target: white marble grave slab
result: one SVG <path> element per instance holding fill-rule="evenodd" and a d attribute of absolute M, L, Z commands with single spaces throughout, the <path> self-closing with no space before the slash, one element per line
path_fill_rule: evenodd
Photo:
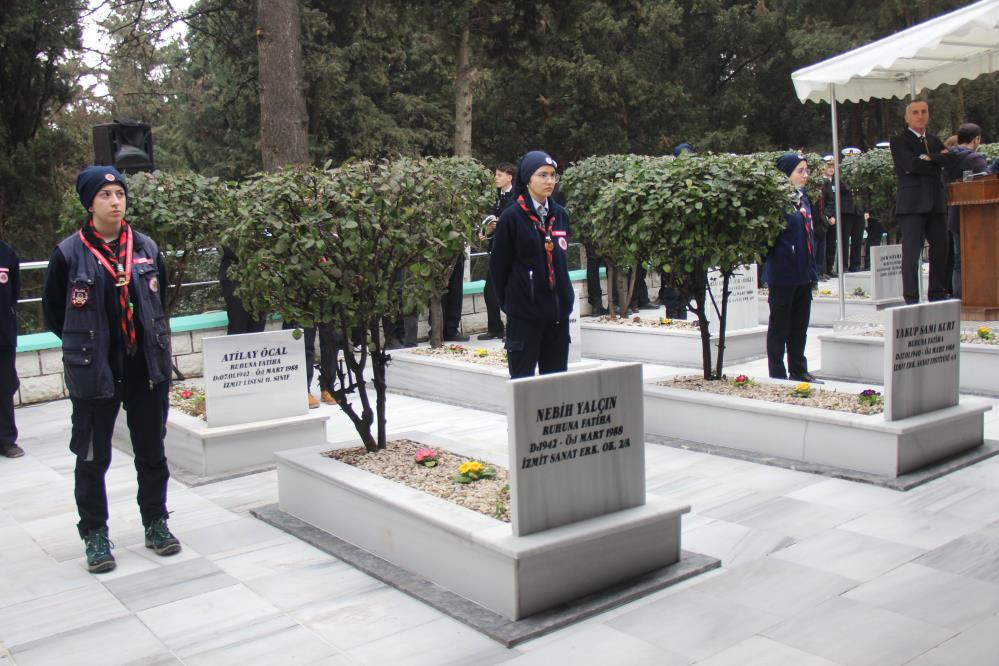
<path fill-rule="evenodd" d="M 581 299 L 578 289 L 573 288 L 575 295 L 573 307 L 570 314 L 569 325 L 570 343 L 568 357 L 568 363 L 579 363 L 582 359 L 582 334 L 580 324 L 580 305 Z"/>
<path fill-rule="evenodd" d="M 205 338 L 203 342 L 204 383 L 205 387 L 207 420 L 209 427 L 224 426 L 303 415 L 307 414 L 305 350 L 302 337 L 295 339 L 293 329 L 257 333 Z"/>
<path fill-rule="evenodd" d="M 960 308 L 960 300 L 949 300 L 888 309 L 889 317 L 886 327 L 884 416 L 886 421 L 898 420 L 952 406 L 958 405 L 959 377 Z"/>
<path fill-rule="evenodd" d="M 871 295 L 874 302 L 896 301 L 903 300 L 902 289 L 902 245 L 889 245 L 887 246 L 875 246 L 870 249 L 871 281 Z"/>
<path fill-rule="evenodd" d="M 639 505 L 645 504 L 644 425 L 641 364 L 629 364 L 612 368 L 563 373 L 514 380 L 508 383 L 511 517 L 514 535 L 523 536 Z"/>
<path fill-rule="evenodd" d="M 758 325 L 758 295 L 757 264 L 740 266 L 729 279 L 729 297 L 726 316 L 726 331 L 732 331 L 753 328 Z M 722 302 L 722 274 L 717 269 L 708 272 L 708 283 L 712 298 L 720 310 Z M 709 331 L 713 336 L 718 334 L 718 318 L 715 314 L 714 307 L 708 302 Z"/>

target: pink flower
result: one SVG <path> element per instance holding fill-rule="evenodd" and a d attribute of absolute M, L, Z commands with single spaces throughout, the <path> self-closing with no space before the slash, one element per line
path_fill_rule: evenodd
<path fill-rule="evenodd" d="M 415 454 L 415 461 L 418 463 L 422 463 L 429 460 L 433 460 L 437 458 L 437 452 L 431 448 L 425 447 L 417 450 Z"/>
<path fill-rule="evenodd" d="M 182 390 L 180 393 L 180 397 L 184 399 L 189 399 L 193 396 L 193 392 L 190 390 Z"/>

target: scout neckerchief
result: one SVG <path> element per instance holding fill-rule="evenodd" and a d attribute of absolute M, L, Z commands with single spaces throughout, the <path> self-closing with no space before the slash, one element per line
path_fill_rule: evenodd
<path fill-rule="evenodd" d="M 547 223 L 547 227 L 545 227 L 542 220 L 540 220 L 536 213 L 531 211 L 526 204 L 522 194 L 517 197 L 517 202 L 521 209 L 528 215 L 529 219 L 533 222 L 536 229 L 544 238 L 544 246 L 546 254 L 549 287 L 554 290 L 555 284 L 555 275 L 553 265 L 553 257 L 554 243 L 552 239 L 552 234 L 555 218 L 554 214 L 549 212 Z"/>
<path fill-rule="evenodd" d="M 806 236 L 806 245 L 810 255 L 812 252 L 812 218 L 807 206 L 804 204 L 805 198 L 802 194 L 798 201 L 799 211 L 803 217 Z"/>
<path fill-rule="evenodd" d="M 117 239 L 117 254 L 98 236 L 92 218 L 80 231 L 81 241 L 111 276 L 119 290 L 120 325 L 126 352 L 129 356 L 135 353 L 136 337 L 132 308 L 129 296 L 129 285 L 132 273 L 133 257 L 133 234 L 129 225 L 122 219 L 120 235 Z"/>

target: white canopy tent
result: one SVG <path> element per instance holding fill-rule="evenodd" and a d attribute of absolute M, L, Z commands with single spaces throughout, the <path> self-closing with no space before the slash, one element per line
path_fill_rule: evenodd
<path fill-rule="evenodd" d="M 981 0 L 967 6 L 853 50 L 794 72 L 791 77 L 800 101 L 829 102 L 831 106 L 836 217 L 840 221 L 840 158 L 838 132 L 837 101 L 859 101 L 877 98 L 914 97 L 922 89 L 933 89 L 943 84 L 953 84 L 999 70 L 999 0 Z M 845 319 L 845 305 L 841 225 L 837 225 L 837 257 L 840 286 L 840 318 Z"/>

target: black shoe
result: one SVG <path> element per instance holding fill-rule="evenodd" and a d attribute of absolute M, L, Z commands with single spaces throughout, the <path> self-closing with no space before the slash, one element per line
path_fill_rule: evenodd
<path fill-rule="evenodd" d="M 651 303 L 645 303 L 647 304 L 637 306 L 639 310 L 658 310 L 659 306 L 655 304 Z"/>
<path fill-rule="evenodd" d="M 592 307 L 591 309 L 590 316 L 602 316 L 608 314 L 608 309 L 602 306 Z"/>
<path fill-rule="evenodd" d="M 181 545 L 179 541 L 170 531 L 167 526 L 166 517 L 161 517 L 149 525 L 145 530 L 145 547 L 152 549 L 157 555 L 166 556 L 175 554 L 181 551 Z"/>
<path fill-rule="evenodd" d="M 443 341 L 448 342 L 465 342 L 470 341 L 470 336 L 467 335 L 463 335 L 459 333 L 456 333 L 451 335 L 446 335 L 443 337 Z"/>
<path fill-rule="evenodd" d="M 24 450 L 16 444 L 6 444 L 4 445 L 0 445 L 0 455 L 9 458 L 18 458 L 24 456 L 25 454 Z"/>
<path fill-rule="evenodd" d="M 808 372 L 806 372 L 800 375 L 791 375 L 790 378 L 793 381 L 801 382 L 805 382 L 813 384 L 824 384 L 825 382 Z"/>
<path fill-rule="evenodd" d="M 88 532 L 84 537 L 87 567 L 91 573 L 102 573 L 111 571 L 116 568 L 116 561 L 110 551 L 115 545 L 109 540 L 107 527 L 103 527 Z"/>
<path fill-rule="evenodd" d="M 485 340 L 502 339 L 504 334 L 502 332 L 496 333 L 491 332 L 487 332 L 477 336 L 477 340 L 481 341 Z"/>
<path fill-rule="evenodd" d="M 393 337 L 386 342 L 384 349 L 387 351 L 403 348 L 403 343 L 396 338 Z"/>

